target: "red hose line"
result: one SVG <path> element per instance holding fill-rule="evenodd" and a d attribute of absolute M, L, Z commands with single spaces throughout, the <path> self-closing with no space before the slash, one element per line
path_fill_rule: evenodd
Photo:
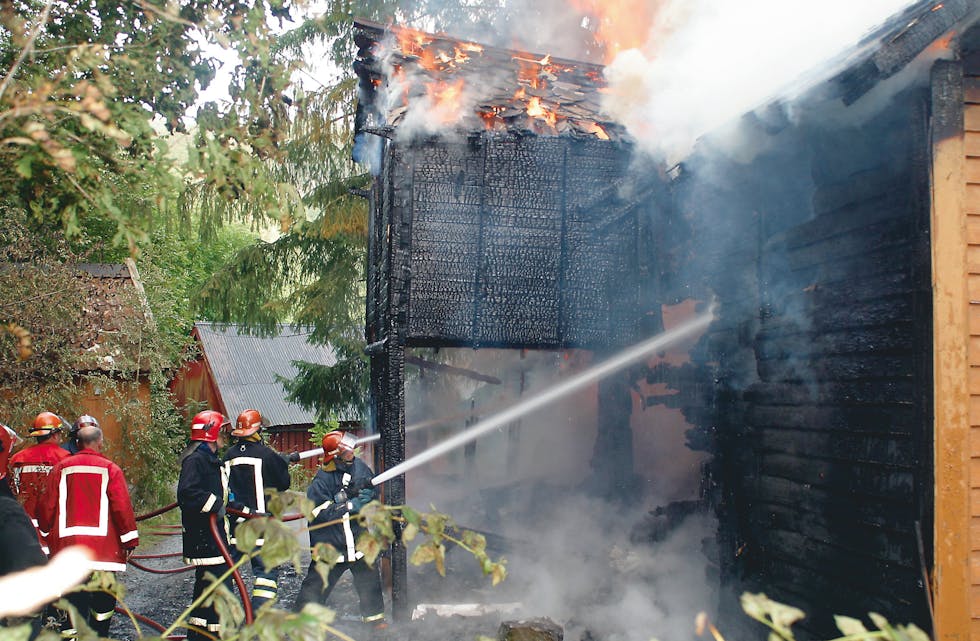
<path fill-rule="evenodd" d="M 246 513 L 233 508 L 228 507 L 226 510 L 228 514 L 248 519 L 262 517 L 271 515 L 264 513 Z M 280 518 L 284 522 L 297 520 L 305 518 L 302 513 L 286 515 Z"/>
<path fill-rule="evenodd" d="M 178 503 L 173 503 L 159 509 L 142 515 L 136 516 L 136 521 L 140 521 L 145 520 L 164 513 L 173 509 L 177 507 Z"/>
<path fill-rule="evenodd" d="M 186 565 L 181 567 L 169 569 L 156 569 L 148 567 L 137 562 L 130 558 L 128 562 L 131 565 L 136 568 L 149 573 L 160 574 L 174 574 L 192 570 L 196 566 Z"/>
<path fill-rule="evenodd" d="M 212 512 L 209 516 L 209 523 L 212 535 L 223 557 L 229 568 L 233 568 L 234 563 L 217 525 L 218 514 Z M 242 602 L 245 615 L 245 624 L 251 624 L 254 620 L 250 597 L 245 587 L 245 585 L 237 568 L 234 568 L 233 575 L 235 582 L 238 587 Z"/>
<path fill-rule="evenodd" d="M 153 559 L 166 558 L 181 557 L 183 553 L 179 552 L 172 552 L 174 553 L 158 554 L 134 554 L 129 558 L 142 559 Z"/>
<path fill-rule="evenodd" d="M 135 613 L 137 612 L 128 611 L 118 606 L 115 608 L 115 612 L 124 615 L 128 616 L 130 615 L 138 621 L 145 624 L 159 632 L 163 632 L 167 629 L 162 625 L 146 616 Z M 186 639 L 186 635 L 173 635 L 166 638 L 175 641 L 182 639 Z"/>

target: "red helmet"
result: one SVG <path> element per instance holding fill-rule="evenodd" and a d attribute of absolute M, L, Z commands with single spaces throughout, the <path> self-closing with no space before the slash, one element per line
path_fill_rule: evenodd
<path fill-rule="evenodd" d="M 37 415 L 34 420 L 32 428 L 29 433 L 30 437 L 46 436 L 54 432 L 62 429 L 62 420 L 56 414 L 45 411 Z"/>
<path fill-rule="evenodd" d="M 219 412 L 211 410 L 201 412 L 194 416 L 191 423 L 191 441 L 217 442 L 222 425 L 226 422 L 226 418 Z"/>
<path fill-rule="evenodd" d="M 356 444 L 356 439 L 353 435 L 340 431 L 333 431 L 326 434 L 322 440 L 322 447 L 324 451 L 323 460 L 323 464 L 329 463 L 339 453 L 343 451 L 354 451 Z"/>
<path fill-rule="evenodd" d="M 10 428 L 6 425 L 0 422 L 0 479 L 4 478 L 8 471 L 8 461 L 11 451 L 16 445 L 20 443 L 22 439 Z"/>
<path fill-rule="evenodd" d="M 235 437 L 244 437 L 252 435 L 258 432 L 262 426 L 262 416 L 256 409 L 246 409 L 238 416 L 235 427 L 231 430 L 231 435 Z"/>

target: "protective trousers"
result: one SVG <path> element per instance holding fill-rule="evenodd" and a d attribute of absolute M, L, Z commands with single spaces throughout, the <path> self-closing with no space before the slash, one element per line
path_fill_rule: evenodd
<path fill-rule="evenodd" d="M 254 556 L 250 559 L 253 581 L 251 600 L 253 611 L 257 612 L 260 607 L 268 601 L 276 599 L 278 595 L 278 587 L 279 567 L 267 568 L 260 556 Z M 242 554 L 237 548 L 232 547 L 231 552 L 233 560 L 237 563 Z"/>
<path fill-rule="evenodd" d="M 325 603 L 340 578 L 347 570 L 351 570 L 354 586 L 358 594 L 361 617 L 364 622 L 384 620 L 384 604 L 379 570 L 377 566 L 371 568 L 363 558 L 354 562 L 339 562 L 328 572 L 327 583 L 325 589 L 319 573 L 315 570 L 315 562 L 311 562 L 299 592 L 294 610 L 299 611 L 308 602 Z"/>
<path fill-rule="evenodd" d="M 77 591 L 68 594 L 67 599 L 71 605 L 75 607 L 79 614 L 90 628 L 97 633 L 99 637 L 105 638 L 109 637 L 111 622 L 116 604 L 116 599 L 114 595 L 104 592 Z M 77 624 L 70 616 L 62 629 L 63 637 L 70 639 L 76 638 L 78 633 Z"/>
<path fill-rule="evenodd" d="M 214 607 L 199 605 L 192 610 L 187 618 L 187 641 L 208 641 L 209 637 L 197 630 L 205 630 L 215 637 L 220 638 L 221 634 L 220 620 Z M 201 595 L 216 579 L 228 569 L 226 564 L 210 566 L 196 566 L 192 602 L 197 600 Z M 234 592 L 231 576 L 223 582 L 230 591 Z"/>

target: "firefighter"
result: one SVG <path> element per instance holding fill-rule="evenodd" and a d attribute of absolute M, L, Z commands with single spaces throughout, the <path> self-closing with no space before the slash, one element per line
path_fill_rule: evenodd
<path fill-rule="evenodd" d="M 228 478 L 228 507 L 247 513 L 266 513 L 266 488 L 284 492 L 291 486 L 287 460 L 263 443 L 261 434 L 262 422 L 261 414 L 256 409 L 247 409 L 239 415 L 231 435 L 235 439 L 224 455 L 225 472 Z M 279 568 L 267 569 L 261 557 L 255 556 L 251 560 L 254 582 L 251 598 L 254 609 L 277 597 Z M 246 518 L 229 516 L 230 543 L 236 545 L 235 529 Z M 232 551 L 236 558 L 240 553 L 233 547 Z M 260 548 L 264 542 L 260 539 L 256 543 Z"/>
<path fill-rule="evenodd" d="M 362 529 L 355 516 L 363 506 L 375 498 L 376 492 L 371 482 L 373 474 L 367 464 L 354 455 L 356 440 L 352 435 L 337 431 L 326 434 L 322 440 L 324 453 L 322 463 L 307 491 L 307 496 L 315 505 L 312 511 L 314 518 L 310 527 L 335 521 L 332 525 L 309 530 L 312 547 L 319 543 L 329 544 L 338 551 L 338 562 L 330 569 L 325 586 L 312 560 L 300 589 L 294 608 L 297 612 L 308 602 L 325 602 L 343 573 L 350 570 L 358 596 L 362 621 L 373 624 L 377 628 L 386 627 L 381 583 L 378 568 L 368 565 L 362 552 L 356 549 L 356 541 Z"/>
<path fill-rule="evenodd" d="M 61 460 L 70 455 L 60 447 L 63 421 L 56 415 L 50 412 L 42 412 L 35 417 L 29 436 L 36 439 L 36 443 L 19 451 L 10 458 L 8 463 L 13 483 L 13 490 L 36 528 L 38 528 L 38 506 L 46 487 L 47 478 L 52 468 Z M 38 537 L 43 551 L 48 555 L 47 532 L 38 529 Z"/>
<path fill-rule="evenodd" d="M 19 435 L 7 425 L 0 423 L 0 496 L 13 497 L 13 492 L 9 481 L 8 468 L 8 463 L 12 452 L 22 441 Z"/>
<path fill-rule="evenodd" d="M 23 508 L 11 494 L 0 494 L 0 577 L 46 564 L 47 558 L 41 549 L 35 529 Z M 35 639 L 41 630 L 41 618 L 40 611 L 26 617 L 31 629 L 29 639 Z M 26 619 L 16 618 L 5 619 L 0 616 L 0 626 L 14 627 Z M 0 424 L 0 430 L 6 427 Z"/>
<path fill-rule="evenodd" d="M 183 563 L 195 566 L 195 578 L 192 601 L 196 600 L 211 583 L 208 573 L 218 577 L 229 569 L 210 528 L 210 514 L 217 514 L 219 519 L 218 532 L 223 544 L 228 545 L 223 519 L 227 490 L 227 482 L 221 462 L 217 456 L 222 427 L 226 420 L 220 412 L 209 410 L 194 415 L 191 424 L 190 443 L 182 457 L 177 492 L 178 503 L 180 508 L 183 534 Z M 214 606 L 198 606 L 189 614 L 187 641 L 204 640 L 209 638 L 197 630 L 205 630 L 212 636 L 220 637 L 221 627 Z M 231 587 L 230 576 L 226 584 Z"/>
<path fill-rule="evenodd" d="M 86 426 L 92 426 L 102 429 L 97 419 L 90 415 L 83 414 L 74 422 L 68 432 L 67 438 L 66 442 L 62 444 L 62 448 L 69 452 L 70 454 L 74 454 L 78 452 L 80 448 L 77 441 L 79 430 Z"/>
<path fill-rule="evenodd" d="M 47 531 L 52 555 L 72 545 L 86 546 L 94 554 L 88 568 L 93 571 L 122 572 L 126 570 L 127 561 L 139 542 L 137 527 L 126 479 L 120 467 L 103 455 L 104 439 L 102 429 L 92 425 L 85 425 L 77 433 L 79 452 L 63 459 L 55 465 L 47 479 L 47 488 L 40 502 L 38 520 L 42 530 Z M 105 591 L 77 591 L 68 594 L 68 599 L 91 628 L 101 637 L 108 637 L 111 620 L 116 604 L 115 595 Z M 69 638 L 77 635 L 77 627 L 73 621 L 63 630 Z"/>

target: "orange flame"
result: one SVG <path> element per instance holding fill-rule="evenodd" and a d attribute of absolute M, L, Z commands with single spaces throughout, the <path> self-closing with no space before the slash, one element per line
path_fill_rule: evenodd
<path fill-rule="evenodd" d="M 465 82 L 461 79 L 455 82 L 438 81 L 428 84 L 427 91 L 432 104 L 433 115 L 441 122 L 445 124 L 453 123 L 459 119 L 462 106 L 461 99 Z"/>
<path fill-rule="evenodd" d="M 425 48 L 432 40 L 429 35 L 417 30 L 405 28 L 401 28 L 394 31 L 402 54 L 419 56 L 423 55 Z"/>
<path fill-rule="evenodd" d="M 594 32 L 596 40 L 604 49 L 604 61 L 609 63 L 622 51 L 632 48 L 642 48 L 650 55 L 649 46 L 651 31 L 667 0 L 583 0 L 569 0 L 572 7 L 590 17 L 594 24 Z"/>
<path fill-rule="evenodd" d="M 584 128 L 588 133 L 596 134 L 594 135 L 601 140 L 610 140 L 609 136 L 599 123 L 591 122 L 582 124 Z"/>
<path fill-rule="evenodd" d="M 534 117 L 542 119 L 552 126 L 556 125 L 558 118 L 555 112 L 547 109 L 542 105 L 538 97 L 532 97 L 528 102 L 527 110 L 528 115 Z"/>

